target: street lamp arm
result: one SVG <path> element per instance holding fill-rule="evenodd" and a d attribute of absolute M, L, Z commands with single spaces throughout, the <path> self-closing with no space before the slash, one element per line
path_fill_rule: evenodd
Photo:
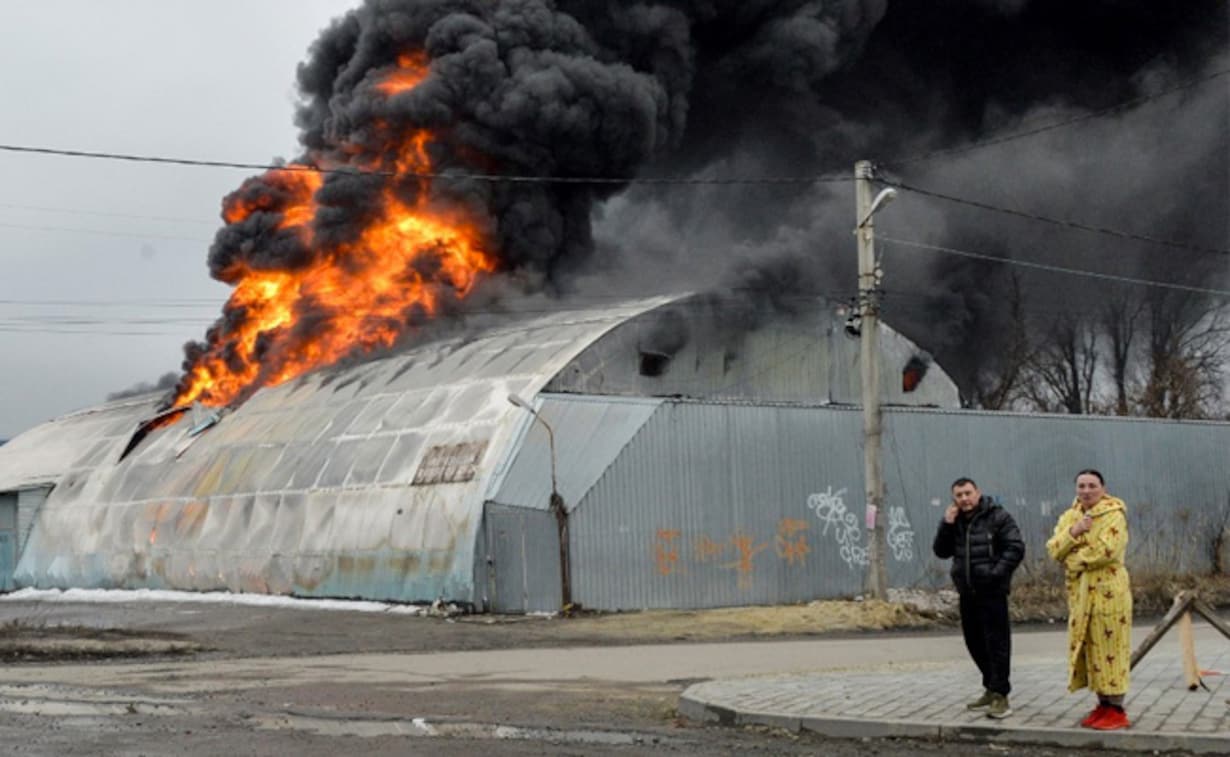
<path fill-rule="evenodd" d="M 515 393 L 510 393 L 507 398 L 511 404 L 528 412 L 536 422 L 541 424 L 545 430 L 548 437 L 553 497 L 558 498 L 555 445 L 553 429 L 550 425 L 535 409 L 530 403 Z"/>
<path fill-rule="evenodd" d="M 890 187 L 880 191 L 872 202 L 870 207 L 863 218 L 858 224 L 857 228 L 861 229 L 869 223 L 876 212 L 897 197 L 897 190 Z"/>

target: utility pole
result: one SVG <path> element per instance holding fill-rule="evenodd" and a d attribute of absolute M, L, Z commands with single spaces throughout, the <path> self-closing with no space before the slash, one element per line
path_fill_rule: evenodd
<path fill-rule="evenodd" d="M 858 161 L 855 166 L 855 176 L 857 223 L 855 230 L 858 246 L 858 298 L 860 321 L 860 364 L 863 416 L 863 437 L 868 566 L 866 591 L 873 599 L 887 599 L 887 545 L 883 512 L 883 488 L 881 457 L 882 416 L 880 402 L 879 355 L 878 348 L 879 272 L 874 249 L 874 213 L 896 193 L 886 189 L 873 203 L 871 191 L 872 165 L 869 161 Z"/>

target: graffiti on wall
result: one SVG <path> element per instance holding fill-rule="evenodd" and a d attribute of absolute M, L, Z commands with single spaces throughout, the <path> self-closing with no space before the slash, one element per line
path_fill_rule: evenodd
<path fill-rule="evenodd" d="M 659 576 L 668 576 L 685 573 L 689 564 L 734 572 L 739 588 L 751 588 L 758 565 L 768 560 L 794 568 L 803 568 L 814 549 L 808 535 L 813 524 L 809 519 L 784 517 L 778 520 L 772 537 L 758 538 L 741 527 L 722 539 L 706 533 L 687 540 L 680 529 L 657 528 L 652 543 L 653 566 Z M 856 516 L 844 503 L 845 488 L 834 491 L 830 485 L 825 491 L 808 496 L 807 506 L 820 522 L 820 536 L 836 540 L 840 558 L 853 570 L 868 565 L 868 557 L 862 529 Z M 915 557 L 915 533 L 903 507 L 890 507 L 887 512 L 887 542 L 893 559 L 899 562 L 913 561 Z"/>
<path fill-rule="evenodd" d="M 679 560 L 678 546 L 677 542 L 681 534 L 678 529 L 658 529 L 654 544 L 654 556 L 657 572 L 661 575 L 670 575 L 676 571 Z"/>
<path fill-rule="evenodd" d="M 866 566 L 868 561 L 867 552 L 857 518 L 847 507 L 842 498 L 848 489 L 844 488 L 835 491 L 829 486 L 825 492 L 811 494 L 807 501 L 807 506 L 823 524 L 821 536 L 828 536 L 831 530 L 838 544 L 840 558 L 851 568 Z"/>
<path fill-rule="evenodd" d="M 690 541 L 690 563 L 733 572 L 739 588 L 751 588 L 758 559 L 766 552 L 790 566 L 802 567 L 811 551 L 807 536 L 808 521 L 782 517 L 777 524 L 773 538 L 761 540 L 739 528 L 728 538 L 716 539 L 706 533 Z M 663 577 L 687 572 L 681 555 L 682 533 L 678 529 L 660 528 L 655 531 L 652 548 L 655 571 Z"/>
<path fill-rule="evenodd" d="M 888 523 L 887 542 L 894 560 L 901 562 L 906 562 L 914 560 L 914 532 L 907 518 L 904 507 L 890 507 L 888 511 Z"/>
<path fill-rule="evenodd" d="M 807 502 L 808 507 L 822 523 L 822 536 L 828 536 L 831 532 L 838 546 L 840 556 L 850 569 L 865 567 L 868 563 L 868 552 L 858 518 L 844 502 L 845 487 L 836 491 L 830 486 L 823 492 L 811 494 Z M 888 529 L 886 539 L 894 560 L 901 562 L 913 562 L 915 533 L 903 507 L 888 507 Z"/>

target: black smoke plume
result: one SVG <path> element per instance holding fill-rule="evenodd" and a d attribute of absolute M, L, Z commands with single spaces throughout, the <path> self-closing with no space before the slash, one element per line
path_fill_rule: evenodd
<path fill-rule="evenodd" d="M 1223 79 L 1034 137 L 924 161 L 912 157 L 1107 108 L 1227 67 L 1227 5 L 1221 0 L 1164 4 L 1149 0 L 554 0 L 369 0 L 325 29 L 299 70 L 302 164 L 357 171 L 326 176 L 313 226 L 317 242 L 344 245 L 378 212 L 389 177 L 369 173 L 395 164 L 390 137 L 428 128 L 433 169 L 454 179 L 399 181 L 396 192 L 462 208 L 481 221 L 499 257 L 499 275 L 525 290 L 577 297 L 713 288 L 745 291 L 747 282 L 786 282 L 775 296 L 812 293 L 847 300 L 854 294 L 853 189 L 848 183 L 758 184 L 647 184 L 483 181 L 462 174 L 608 179 L 671 176 L 701 180 L 851 173 L 856 159 L 874 159 L 890 177 L 974 199 L 1205 246 L 1227 244 L 1227 87 Z M 954 248 L 1143 275 L 1171 276 L 1186 268 L 1182 252 L 1081 233 L 907 194 L 876 220 L 881 233 Z M 961 367 L 996 337 L 1006 287 L 1020 283 L 1002 269 L 885 245 L 886 314 L 962 381 Z M 240 266 L 293 268 L 311 264 L 320 252 L 277 224 L 282 185 L 262 176 L 237 190 L 267 209 L 221 231 L 209 257 L 213 274 L 224 281 Z M 430 73 L 417 87 L 388 98 L 371 85 L 404 54 L 425 53 Z M 1089 296 L 1087 280 L 1026 275 L 1041 308 Z"/>

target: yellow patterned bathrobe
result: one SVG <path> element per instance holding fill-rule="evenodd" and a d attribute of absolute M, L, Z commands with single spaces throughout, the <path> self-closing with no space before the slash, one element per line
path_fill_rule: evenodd
<path fill-rule="evenodd" d="M 1051 557 L 1062 563 L 1065 569 L 1069 614 L 1068 628 L 1069 648 L 1069 692 L 1088 686 L 1093 692 L 1112 696 L 1128 692 L 1130 673 L 1132 605 L 1129 577 L 1124 562 L 1128 538 L 1125 504 L 1117 498 L 1106 495 L 1087 512 L 1093 517 L 1092 529 L 1074 540 L 1068 530 L 1085 515 L 1077 499 L 1070 509 L 1062 514 L 1046 546 Z"/>

